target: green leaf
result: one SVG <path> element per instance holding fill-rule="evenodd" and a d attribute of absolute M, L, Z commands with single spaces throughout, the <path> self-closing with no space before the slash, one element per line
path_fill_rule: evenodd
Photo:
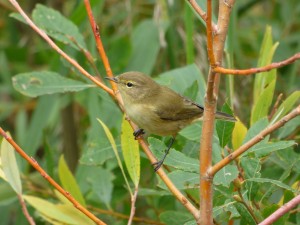
<path fill-rule="evenodd" d="M 191 172 L 199 172 L 199 161 L 196 159 L 191 158 L 178 151 L 174 150 L 176 149 L 171 148 L 169 153 L 166 158 L 163 165 L 167 165 L 172 167 L 178 169 Z M 157 159 L 161 159 L 164 155 L 164 151 L 167 147 L 163 142 L 155 138 L 149 137 L 148 140 L 150 147 L 151 151 L 153 152 Z"/>
<path fill-rule="evenodd" d="M 95 85 L 85 83 L 67 78 L 64 77 L 54 72 L 46 71 L 37 72 L 23 73 L 17 75 L 12 78 L 14 88 L 21 93 L 27 96 L 36 97 L 41 95 L 59 93 L 71 92 L 80 91 L 91 87 L 95 87 Z"/>
<path fill-rule="evenodd" d="M 217 120 L 216 125 L 216 129 L 221 147 L 224 147 L 230 141 L 232 134 L 233 128 L 234 130 L 235 123 L 230 122 L 221 120 Z M 223 106 L 221 111 L 229 114 L 232 115 L 233 113 L 230 107 L 226 102 Z"/>
<path fill-rule="evenodd" d="M 14 202 L 16 202 L 17 198 L 16 192 L 12 189 L 12 187 L 9 183 L 5 182 L 0 182 L 0 206 L 3 207 L 3 206 L 5 207 L 12 204 Z"/>
<path fill-rule="evenodd" d="M 131 41 L 132 45 L 132 55 L 129 61 L 127 66 L 126 71 L 138 71 L 142 72 L 146 74 L 151 74 L 159 52 L 160 47 L 159 38 L 159 34 L 158 29 L 153 20 L 144 20 L 137 25 L 132 33 L 132 37 Z"/>
<path fill-rule="evenodd" d="M 295 91 L 287 98 L 286 99 L 279 107 L 277 111 L 272 118 L 272 120 L 271 124 L 275 123 L 277 121 L 287 114 L 292 108 L 295 104 L 300 98 L 300 91 Z"/>
<path fill-rule="evenodd" d="M 5 175 L 5 177 L 7 181 L 11 186 L 17 194 L 21 195 L 22 193 L 22 186 L 18 167 L 17 162 L 15 156 L 15 151 L 13 147 L 9 144 L 7 140 L 3 138 L 1 145 L 1 157 L 2 169 Z M 9 136 L 11 135 L 7 133 L 8 137 Z"/>
<path fill-rule="evenodd" d="M 198 93 L 195 98 L 191 99 L 192 100 L 198 103 L 203 105 L 203 98 L 205 93 L 206 87 L 206 83 L 202 74 L 199 70 L 197 66 L 194 64 L 192 64 L 187 66 L 168 71 L 159 75 L 155 80 L 162 85 L 163 85 L 167 86 L 180 94 L 186 93 L 184 92 L 193 85 L 195 81 L 197 81 L 198 87 L 197 92 L 198 90 Z"/>
<path fill-rule="evenodd" d="M 131 189 L 128 181 L 124 171 L 120 156 L 119 155 L 116 144 L 112 135 L 110 131 L 106 125 L 99 119 L 97 119 L 98 121 L 101 125 L 108 139 L 111 144 L 113 150 L 117 159 L 118 164 L 120 168 L 125 181 L 127 186 L 128 190 L 132 196 L 132 194 Z"/>
<path fill-rule="evenodd" d="M 126 167 L 129 174 L 136 188 L 138 186 L 140 178 L 140 160 L 139 147 L 138 143 L 134 138 L 132 134 L 132 129 L 130 125 L 126 119 L 125 120 L 125 116 L 123 116 L 122 127 L 121 141 L 121 145 Z"/>
<path fill-rule="evenodd" d="M 242 157 L 240 161 L 240 163 L 245 173 L 245 178 L 261 177 L 260 176 L 261 165 L 259 159 L 255 158 Z"/>
<path fill-rule="evenodd" d="M 267 118 L 262 118 L 250 127 L 247 133 L 245 139 L 244 137 L 243 144 L 244 144 L 250 140 L 258 134 L 268 126 L 268 122 Z M 266 137 L 259 143 L 264 143 L 268 141 L 268 139 L 270 138 Z"/>
<path fill-rule="evenodd" d="M 272 30 L 270 26 L 267 26 L 266 29 L 262 45 L 261 46 L 260 53 L 257 66 L 260 67 L 270 64 L 272 61 L 273 56 L 278 45 L 278 43 L 277 43 L 273 45 L 272 34 Z M 254 104 L 255 104 L 263 91 L 272 81 L 276 80 L 276 70 L 273 70 L 269 71 L 256 74 L 254 84 Z"/>
<path fill-rule="evenodd" d="M 169 177 L 176 187 L 180 190 L 191 189 L 195 189 L 199 188 L 200 181 L 199 174 L 197 173 L 188 172 L 177 170 L 168 174 Z M 168 189 L 165 184 L 160 179 L 158 185 L 158 186 L 166 190 L 168 190 Z"/>
<path fill-rule="evenodd" d="M 95 168 L 93 173 L 89 174 L 87 178 L 88 184 L 89 182 L 92 186 L 92 191 L 101 201 L 105 203 L 108 208 L 112 208 L 110 206 L 113 190 L 113 181 L 115 178 L 114 174 L 110 171 L 106 169 L 99 168 Z"/>
<path fill-rule="evenodd" d="M 186 138 L 187 139 L 193 141 L 197 141 L 199 142 L 202 132 L 202 122 L 196 121 L 198 122 L 193 123 L 192 125 L 188 126 L 180 131 L 179 134 Z"/>
<path fill-rule="evenodd" d="M 69 45 L 76 49 L 83 48 L 81 49 L 86 49 L 86 45 L 83 37 L 77 26 L 72 22 L 62 15 L 57 11 L 40 4 L 37 4 L 35 9 L 33 10 L 32 17 L 34 22 L 50 36 L 57 40 Z"/>
<path fill-rule="evenodd" d="M 280 150 L 285 149 L 294 145 L 296 145 L 296 142 L 294 141 L 279 141 L 281 142 L 271 143 L 264 143 L 260 145 L 256 145 L 251 148 L 248 152 L 255 152 L 255 155 L 258 157 L 264 157 L 273 152 L 276 151 Z"/>
<path fill-rule="evenodd" d="M 256 74 L 255 78 L 254 87 L 254 101 L 251 116 L 251 124 L 253 124 L 260 119 L 268 115 L 269 108 L 272 102 L 276 81 L 276 69 L 269 71 Z M 273 44 L 271 27 L 267 27 L 262 45 L 258 62 L 258 67 L 261 67 L 270 64 L 272 61 L 273 56 L 278 45 L 278 43 Z"/>
<path fill-rule="evenodd" d="M 242 144 L 247 132 L 248 131 L 246 126 L 237 118 L 237 122 L 235 122 L 235 125 L 232 134 L 232 141 L 233 149 L 235 150 L 242 145 Z"/>
<path fill-rule="evenodd" d="M 114 115 L 114 124 L 119 128 L 119 121 L 122 117 L 122 115 L 113 102 L 111 98 L 108 97 L 107 93 L 100 92 L 100 99 L 99 96 L 99 92 L 95 89 L 87 89 L 88 95 L 84 98 L 83 103 L 88 110 L 89 120 L 91 125 L 87 132 L 87 139 L 84 145 L 84 151 L 80 159 L 80 163 L 87 165 L 102 165 L 108 160 L 115 157 L 114 152 L 111 144 L 108 140 L 106 135 L 103 129 L 99 124 L 96 118 L 101 117 L 103 121 L 110 121 L 112 112 Z M 105 112 L 104 114 L 102 108 L 105 108 Z"/>
<path fill-rule="evenodd" d="M 59 178 L 62 184 L 63 188 L 71 194 L 78 202 L 84 206 L 86 206 L 86 204 L 82 194 L 78 185 L 73 175 L 69 169 L 63 156 L 64 155 L 62 155 L 59 160 L 58 172 Z"/>
<path fill-rule="evenodd" d="M 227 165 L 227 166 L 223 168 L 215 175 L 214 182 L 215 185 L 222 185 L 226 187 L 229 187 L 232 181 L 237 177 L 239 172 L 238 171 L 237 167 L 232 165 Z"/>
<path fill-rule="evenodd" d="M 254 182 L 266 184 L 266 183 L 270 183 L 276 185 L 278 187 L 291 191 L 295 193 L 299 192 L 298 191 L 283 183 L 281 181 L 269 179 L 267 178 L 252 178 L 245 180 L 248 182 Z"/>
<path fill-rule="evenodd" d="M 234 205 L 237 210 L 241 216 L 242 219 L 244 220 L 242 224 L 252 225 L 256 225 L 257 224 L 252 216 L 244 205 L 240 203 L 236 202 Z"/>
<path fill-rule="evenodd" d="M 257 100 L 252 109 L 251 116 L 251 124 L 253 124 L 258 121 L 258 120 L 267 116 L 272 102 L 274 92 L 276 81 L 277 80 L 273 80 L 261 93 Z"/>
<path fill-rule="evenodd" d="M 191 214 L 185 212 L 171 211 L 165 211 L 159 215 L 160 221 L 161 221 L 166 224 L 179 225 L 181 225 L 187 222 L 193 218 Z"/>
<path fill-rule="evenodd" d="M 39 212 L 42 217 L 48 221 L 54 222 L 53 221 L 53 220 L 57 222 L 58 221 L 63 224 L 81 225 L 84 224 L 88 225 L 92 225 L 95 223 L 92 221 L 86 216 L 75 208 L 75 206 L 67 204 L 61 205 L 63 204 L 54 204 L 50 202 L 40 198 L 32 196 L 26 195 L 22 197 L 33 207 Z"/>

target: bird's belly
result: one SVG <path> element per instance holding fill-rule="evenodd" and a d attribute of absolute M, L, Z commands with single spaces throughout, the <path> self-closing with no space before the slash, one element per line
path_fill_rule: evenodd
<path fill-rule="evenodd" d="M 145 130 L 147 134 L 154 134 L 162 136 L 175 135 L 183 128 L 188 125 L 192 121 L 180 121 L 164 120 L 159 117 L 155 112 L 155 111 L 146 105 L 140 104 L 134 104 L 136 105 L 131 105 L 131 107 L 125 107 L 125 110 L 129 118 L 140 128 Z"/>

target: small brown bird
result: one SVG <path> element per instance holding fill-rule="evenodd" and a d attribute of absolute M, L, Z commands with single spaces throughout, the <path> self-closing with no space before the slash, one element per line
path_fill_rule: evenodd
<path fill-rule="evenodd" d="M 171 135 L 172 137 L 163 158 L 154 164 L 156 172 L 160 168 L 173 143 L 178 132 L 182 129 L 196 120 L 198 120 L 202 117 L 204 109 L 202 106 L 196 103 L 168 88 L 157 83 L 148 76 L 139 72 L 127 72 L 113 78 L 106 78 L 115 82 L 116 82 L 124 103 L 124 109 L 129 118 L 140 128 L 134 132 L 134 136 L 137 137 L 142 134 L 155 134 L 161 136 L 166 136 Z M 216 112 L 216 118 L 235 122 L 235 118 L 231 115 L 221 112 Z"/>

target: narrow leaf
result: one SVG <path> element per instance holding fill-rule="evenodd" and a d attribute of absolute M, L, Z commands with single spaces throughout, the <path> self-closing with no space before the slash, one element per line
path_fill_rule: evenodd
<path fill-rule="evenodd" d="M 124 171 L 120 156 L 119 155 L 116 145 L 115 141 L 110 131 L 106 125 L 99 119 L 97 119 L 98 121 L 101 125 L 108 139 L 111 144 L 113 150 L 117 159 L 118 164 L 120 168 L 125 181 L 129 192 L 131 192 L 130 193 L 132 197 L 132 192 L 128 181 Z"/>
<path fill-rule="evenodd" d="M 241 216 L 241 218 L 245 221 L 243 222 L 247 222 L 244 224 L 251 225 L 255 225 L 257 224 L 252 216 L 243 204 L 236 202 L 234 205 L 237 210 Z"/>
<path fill-rule="evenodd" d="M 256 156 L 259 157 L 264 157 L 273 152 L 276 151 L 288 148 L 294 145 L 296 145 L 296 142 L 294 141 L 279 141 L 281 142 L 269 143 L 264 143 L 260 145 L 256 145 L 247 152 L 255 152 Z"/>
<path fill-rule="evenodd" d="M 181 190 L 188 189 L 195 189 L 199 188 L 200 181 L 199 178 L 199 173 L 186 172 L 184 171 L 177 170 L 168 174 L 169 177 L 173 183 L 177 188 Z M 165 184 L 160 179 L 158 185 L 158 186 L 164 189 L 168 190 L 168 189 Z"/>
<path fill-rule="evenodd" d="M 18 167 L 17 162 L 15 156 L 15 152 L 13 147 L 9 144 L 7 140 L 3 138 L 1 145 L 1 154 L 2 168 L 6 178 L 8 182 L 17 194 L 21 195 L 22 193 L 22 188 L 20 176 Z M 10 134 L 6 134 L 9 135 L 10 137 Z"/>
<path fill-rule="evenodd" d="M 17 75 L 12 78 L 14 88 L 21 93 L 27 96 L 32 97 L 36 97 L 41 95 L 59 93 L 72 92 L 79 91 L 83 90 L 87 88 L 94 87 L 94 85 L 85 83 L 64 77 L 54 72 L 46 71 L 37 72 L 23 73 Z"/>
<path fill-rule="evenodd" d="M 68 191 L 78 202 L 84 206 L 86 206 L 85 201 L 78 185 L 73 175 L 69 169 L 63 156 L 64 155 L 62 155 L 59 160 L 58 173 L 60 180 L 64 189 Z"/>
<path fill-rule="evenodd" d="M 134 138 L 132 134 L 132 129 L 128 121 L 127 122 L 124 115 L 123 118 L 122 125 L 121 144 L 123 155 L 128 172 L 132 180 L 135 185 L 135 187 L 137 187 L 140 179 L 140 160 L 139 147 L 138 143 Z"/>

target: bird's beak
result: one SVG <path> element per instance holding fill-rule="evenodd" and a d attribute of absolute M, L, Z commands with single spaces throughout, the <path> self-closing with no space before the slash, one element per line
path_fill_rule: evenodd
<path fill-rule="evenodd" d="M 112 81 L 116 83 L 120 82 L 119 81 L 116 77 L 105 77 L 105 79 Z"/>

